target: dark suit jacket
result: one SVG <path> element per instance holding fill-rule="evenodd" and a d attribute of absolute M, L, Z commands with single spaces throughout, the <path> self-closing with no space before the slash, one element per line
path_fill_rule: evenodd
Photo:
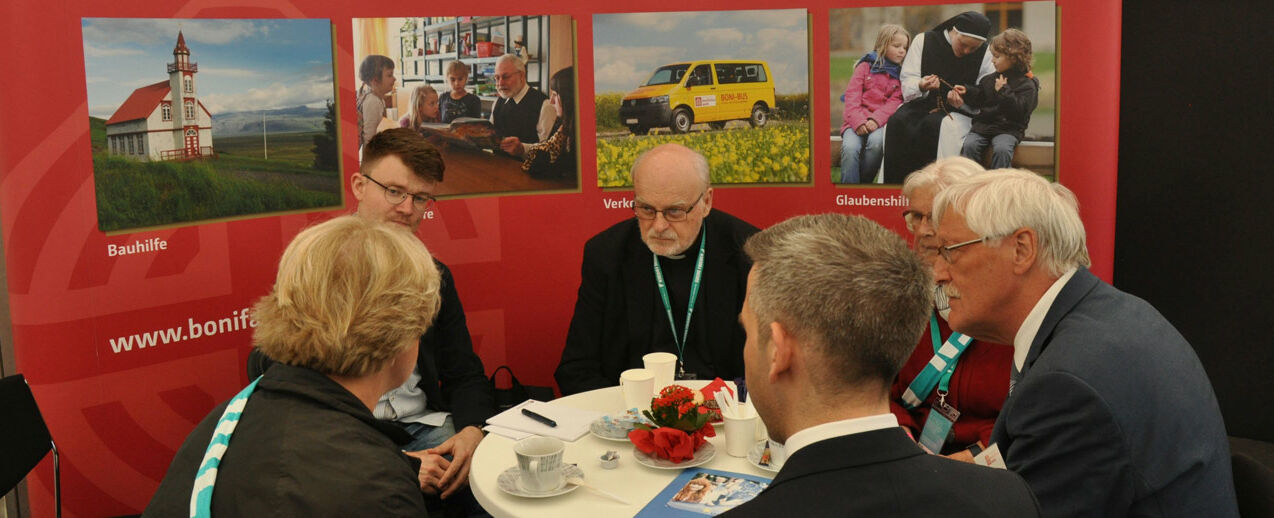
<path fill-rule="evenodd" d="M 1187 516 L 1229 517 L 1238 516 L 1227 437 L 1213 389 L 1195 353 L 1183 337 L 1147 302 L 1117 290 L 1081 268 L 1063 288 L 1045 317 L 1026 357 L 1021 378 L 1005 403 L 992 435 L 1009 468 L 1021 474 L 1031 485 L 1046 516 Z"/>
<path fill-rule="evenodd" d="M 900 428 L 894 427 L 828 439 L 808 445 L 790 456 L 769 487 L 752 500 L 723 515 L 731 517 L 826 516 L 888 517 L 893 516 L 997 517 L 1025 518 L 1039 515 L 1037 503 L 1021 477 L 1009 471 L 978 466 L 924 453 Z"/>
<path fill-rule="evenodd" d="M 651 252 L 641 239 L 638 222 L 631 218 L 613 226 L 590 239 L 585 246 L 578 297 L 563 353 L 554 377 L 564 395 L 616 385 L 623 369 L 642 367 L 642 356 L 651 352 L 653 326 L 668 326 L 665 313 L 653 311 L 659 296 L 651 263 Z M 730 379 L 744 375 L 742 352 L 745 335 L 737 320 L 746 291 L 746 279 L 752 265 L 741 249 L 746 239 L 756 232 L 757 228 L 719 210 L 712 210 L 704 220 L 707 231 L 706 256 L 698 304 L 695 309 L 686 348 L 710 348 L 710 361 L 715 372 L 698 372 L 699 377 Z"/>
<path fill-rule="evenodd" d="M 483 427 L 486 419 L 495 414 L 494 395 L 480 359 L 474 352 L 464 313 L 451 272 L 445 264 L 435 260 L 441 276 L 441 305 L 433 323 L 420 340 L 417 368 L 422 380 L 417 385 L 425 392 L 428 409 L 452 412 L 453 422 L 457 431 L 467 426 Z M 254 347 L 248 359 L 248 377 L 253 380 L 264 372 L 274 361 Z"/>

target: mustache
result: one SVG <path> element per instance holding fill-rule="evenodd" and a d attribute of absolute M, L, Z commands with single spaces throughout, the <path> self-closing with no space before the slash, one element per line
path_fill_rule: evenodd
<path fill-rule="evenodd" d="M 647 239 L 674 240 L 678 238 L 677 234 L 672 229 L 668 229 L 662 232 L 659 232 L 652 230 L 647 233 Z"/>
<path fill-rule="evenodd" d="M 950 284 L 940 285 L 940 291 L 942 295 L 949 299 L 957 299 L 961 297 L 959 290 L 953 287 Z"/>

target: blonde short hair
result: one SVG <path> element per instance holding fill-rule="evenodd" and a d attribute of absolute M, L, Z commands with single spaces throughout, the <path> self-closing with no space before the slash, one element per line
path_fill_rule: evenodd
<path fill-rule="evenodd" d="M 449 63 L 446 69 L 446 76 L 458 76 L 466 78 L 469 76 L 470 70 L 469 65 L 457 60 L 449 62 Z"/>
<path fill-rule="evenodd" d="M 427 249 L 414 235 L 388 224 L 349 214 L 311 227 L 298 234 L 283 252 L 273 290 L 255 304 L 253 317 L 258 323 L 252 341 L 266 355 L 282 363 L 310 368 L 324 374 L 356 377 L 378 372 L 388 360 L 417 344 L 413 342 L 426 332 L 440 305 L 440 275 Z"/>

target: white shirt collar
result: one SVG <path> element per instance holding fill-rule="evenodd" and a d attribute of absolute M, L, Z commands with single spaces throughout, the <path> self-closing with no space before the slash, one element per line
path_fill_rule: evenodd
<path fill-rule="evenodd" d="M 1014 350 L 1014 361 L 1016 368 L 1020 371 L 1023 367 L 1027 355 L 1045 317 L 1061 290 L 1076 272 L 1078 268 L 1072 268 L 1059 277 L 1041 297 L 1018 329 L 1013 342 Z"/>
<path fill-rule="evenodd" d="M 520 104 L 520 102 L 529 90 L 529 83 L 525 82 L 523 88 L 518 91 L 511 99 L 515 104 Z"/>
<path fill-rule="evenodd" d="M 784 450 L 788 458 L 801 448 L 820 441 L 842 436 L 899 426 L 896 416 L 891 413 L 886 413 L 863 417 L 824 423 L 801 430 L 791 435 L 784 445 Z"/>

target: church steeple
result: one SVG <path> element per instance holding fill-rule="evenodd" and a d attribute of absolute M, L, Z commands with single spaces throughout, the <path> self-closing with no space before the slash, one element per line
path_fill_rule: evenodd
<path fill-rule="evenodd" d="M 179 30 L 177 41 L 173 50 L 174 62 L 168 65 L 168 73 L 171 74 L 175 72 L 188 72 L 192 73 L 197 72 L 197 64 L 190 62 L 190 51 L 185 42 L 183 33 Z"/>

